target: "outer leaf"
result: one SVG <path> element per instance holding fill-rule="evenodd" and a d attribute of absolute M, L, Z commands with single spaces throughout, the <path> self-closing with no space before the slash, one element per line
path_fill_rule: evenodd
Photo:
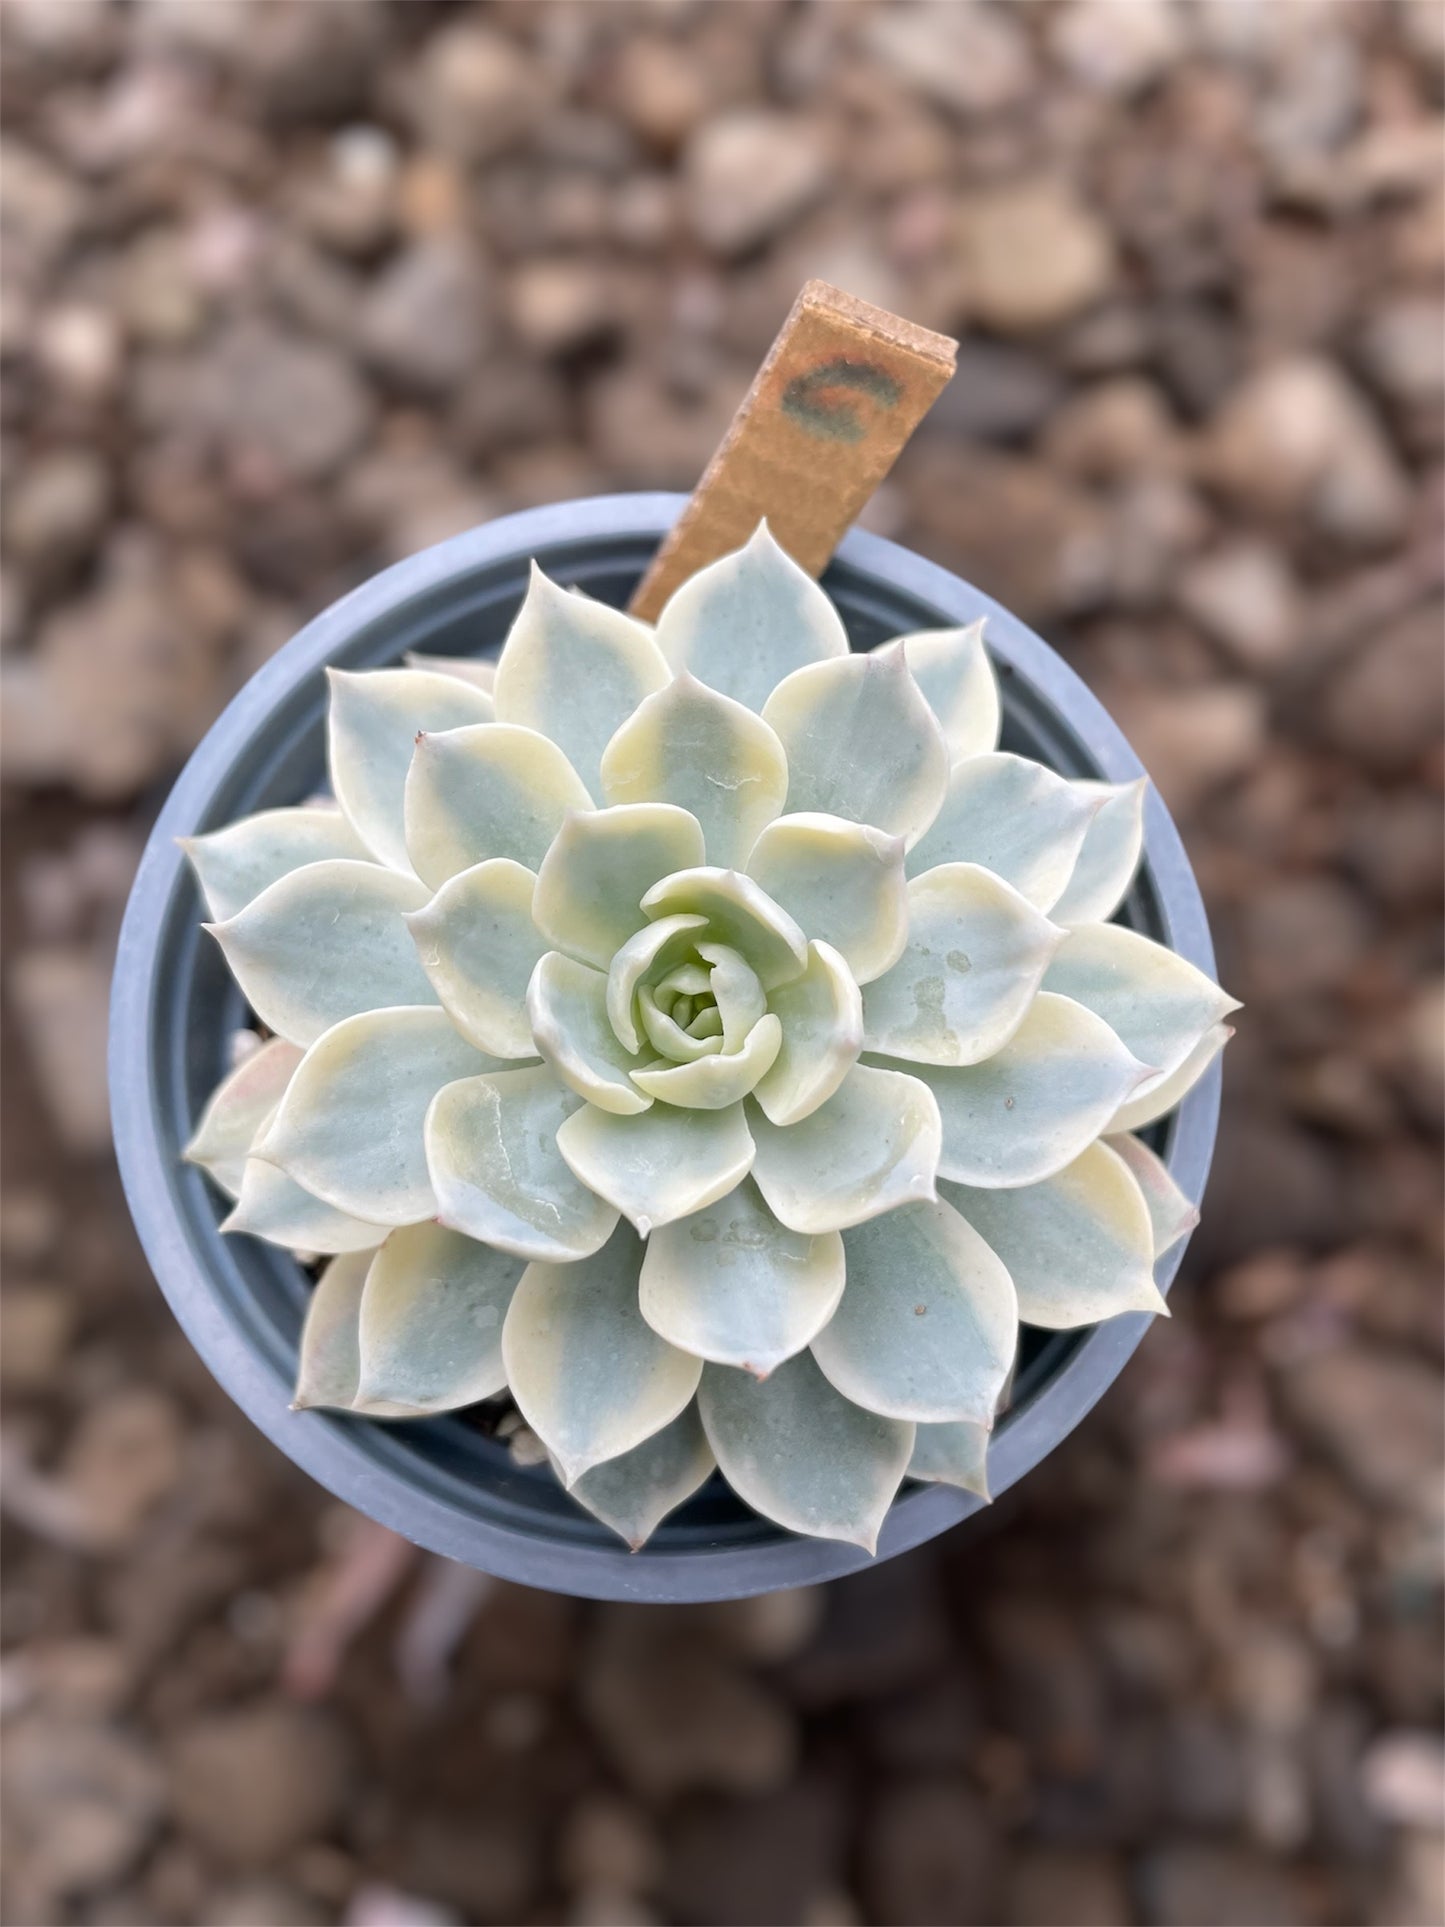
<path fill-rule="evenodd" d="M 981 1187 L 1033 1184 L 1064 1168 L 1106 1129 L 1122 1096 L 1151 1073 L 1131 1055 L 1104 1021 L 1070 999 L 1040 992 L 1011 1041 L 985 1062 L 961 1068 L 916 1067 L 913 1071 L 933 1092 L 939 1104 L 943 1133 L 939 1175 Z"/>
<path fill-rule="evenodd" d="M 404 658 L 407 667 L 454 677 L 490 695 L 494 688 L 497 664 L 494 658 L 431 655 L 415 651 L 407 651 Z"/>
<path fill-rule="evenodd" d="M 1006 1264 L 1018 1295 L 1019 1315 L 1025 1323 L 1052 1329 L 1074 1328 L 1135 1310 L 1168 1314 L 1153 1279 L 1154 1237 L 1149 1211 L 1137 1181 L 1118 1154 L 1102 1143 L 1093 1145 L 1061 1173 L 1037 1185 L 1011 1190 L 981 1190 L 945 1182 L 939 1187 Z"/>
<path fill-rule="evenodd" d="M 1099 1013 L 1140 1061 L 1153 1067 L 1161 1084 L 1176 1072 L 1214 1026 L 1239 1004 L 1179 954 L 1133 931 L 1118 926 L 1100 924 L 1074 927 L 1050 963 L 1044 987 L 1072 998 Z M 1138 1099 L 1148 1095 L 1151 1086 L 1144 1084 L 1133 1094 Z"/>
<path fill-rule="evenodd" d="M 844 1244 L 837 1231 L 810 1236 L 790 1231 L 776 1220 L 752 1182 L 745 1180 L 738 1188 L 700 1212 L 653 1232 L 647 1243 L 640 1279 L 641 1313 L 659 1334 L 686 1352 L 763 1376 L 806 1346 L 830 1319 L 845 1289 Z"/>
<path fill-rule="evenodd" d="M 516 1291 L 503 1330 L 503 1355 L 511 1391 L 525 1419 L 556 1459 L 569 1486 L 592 1467 L 639 1446 L 679 1415 L 692 1399 L 700 1377 L 701 1361 L 667 1344 L 644 1321 L 638 1308 L 638 1276 L 643 1248 L 630 1230 L 622 1225 L 600 1252 L 573 1265 L 529 1264 Z"/>
<path fill-rule="evenodd" d="M 570 810 L 590 808 L 591 796 L 561 751 L 545 737 L 529 730 L 497 724 L 420 736 L 405 784 L 404 804 L 407 848 L 418 875 L 434 888 L 460 872 L 491 858 L 507 858 L 536 871 Z"/>
<path fill-rule="evenodd" d="M 536 1048 L 571 1090 L 606 1111 L 626 1116 L 646 1109 L 652 1102 L 630 1080 L 637 1056 L 620 1042 L 607 1015 L 608 980 L 603 974 L 555 951 L 541 958 L 528 988 L 527 1012 Z"/>
<path fill-rule="evenodd" d="M 228 1197 L 235 1199 L 241 1190 L 245 1165 L 257 1135 L 276 1108 L 304 1052 L 297 1046 L 275 1037 L 255 1050 L 224 1078 L 209 1099 L 184 1154 L 186 1160 L 202 1167 Z"/>
<path fill-rule="evenodd" d="M 754 1147 L 740 1104 L 725 1110 L 679 1109 L 659 1105 L 638 1116 L 617 1116 L 588 1105 L 567 1120 L 557 1133 L 558 1150 L 581 1182 L 620 1210 L 645 1238 L 654 1229 L 700 1210 L 733 1190 L 752 1166 Z"/>
<path fill-rule="evenodd" d="M 505 1067 L 468 1047 L 439 1008 L 404 1008 L 366 1013 L 333 1026 L 305 1055 L 257 1152 L 296 1179 L 304 1188 L 350 1215 L 390 1225 L 404 1225 L 434 1215 L 437 1206 L 426 1168 L 423 1122 L 432 1098 L 443 1085 L 476 1073 Z"/>
<path fill-rule="evenodd" d="M 708 862 L 727 867 L 741 867 L 759 833 L 782 810 L 788 783 L 787 761 L 776 735 L 752 710 L 711 689 L 685 671 L 644 701 L 619 728 L 604 752 L 601 767 L 602 794 L 610 805 L 659 801 L 686 809 L 702 826 Z"/>
<path fill-rule="evenodd" d="M 536 878 L 530 870 L 506 858 L 485 861 L 449 879 L 429 904 L 406 918 L 420 962 L 440 1002 L 464 1037 L 478 1048 L 502 1058 L 531 1058 L 535 1053 L 525 1002 L 532 971 L 548 948 L 531 916 Z"/>
<path fill-rule="evenodd" d="M 976 863 L 1002 877 L 1042 911 L 1048 911 L 1068 884 L 1100 800 L 1030 759 L 997 752 L 960 760 L 953 766 L 946 799 L 934 824 L 909 855 L 908 871 L 915 876 L 942 863 Z"/>
<path fill-rule="evenodd" d="M 366 1252 L 338 1256 L 323 1270 L 310 1298 L 301 1334 L 297 1384 L 292 1404 L 295 1410 L 323 1407 L 351 1410 L 375 1418 L 406 1418 L 414 1415 L 409 1408 L 381 1403 L 364 1403 L 358 1399 L 360 1305 L 374 1253 Z"/>
<path fill-rule="evenodd" d="M 806 1351 L 782 1363 L 765 1381 L 718 1364 L 705 1368 L 698 1403 L 706 1433 L 724 1476 L 749 1506 L 791 1531 L 854 1543 L 875 1553 L 878 1534 L 912 1453 L 914 1426 L 867 1412 L 838 1394 Z"/>
<path fill-rule="evenodd" d="M 769 1122 L 777 1126 L 796 1124 L 832 1097 L 857 1059 L 863 1041 L 862 997 L 842 957 L 826 943 L 812 942 L 805 974 L 773 992 L 771 1007 L 781 1026 L 781 1045 L 775 1063 L 753 1092 Z"/>
<path fill-rule="evenodd" d="M 1144 1195 L 1154 1233 L 1154 1256 L 1159 1257 L 1199 1223 L 1200 1211 L 1185 1195 L 1162 1160 L 1136 1137 L 1126 1134 L 1109 1138 L 1107 1142 L 1129 1168 Z"/>
<path fill-rule="evenodd" d="M 340 1020 L 369 1010 L 432 1003 L 436 996 L 421 966 L 403 919 L 427 900 L 426 889 L 414 879 L 369 862 L 335 859 L 306 866 L 278 880 L 234 918 L 209 926 L 248 1002 L 271 1029 L 295 1044 L 309 1045 Z"/>
<path fill-rule="evenodd" d="M 853 655 L 798 670 L 779 685 L 767 701 L 763 715 L 782 741 L 789 767 L 788 813 L 822 812 L 902 836 L 910 848 L 930 826 L 941 807 L 947 787 L 949 758 L 942 730 L 900 654 Z"/>
<path fill-rule="evenodd" d="M 668 668 L 650 630 L 619 611 L 551 583 L 534 563 L 529 588 L 499 661 L 494 692 L 497 720 L 540 731 L 560 746 L 590 792 L 601 795 L 600 759 L 611 737 L 644 698 L 668 682 Z"/>
<path fill-rule="evenodd" d="M 889 972 L 864 988 L 865 1047 L 892 1056 L 939 1065 L 975 1064 L 1000 1049 L 1020 1026 L 1064 934 L 1003 880 L 976 865 L 952 864 L 935 869 L 909 883 L 909 940 L 902 956 Z"/>
<path fill-rule="evenodd" d="M 694 1401 L 673 1421 L 632 1450 L 594 1467 L 569 1486 L 570 1495 L 624 1540 L 634 1552 L 641 1548 L 664 1518 L 686 1500 L 709 1478 L 717 1466 Z"/>
<path fill-rule="evenodd" d="M 917 1425 L 913 1454 L 907 1469 L 909 1478 L 954 1485 L 987 1501 L 991 1498 L 987 1480 L 987 1455 L 991 1433 L 990 1426 L 964 1421 L 951 1423 Z"/>
<path fill-rule="evenodd" d="M 1012 1283 L 1003 1265 L 970 1225 L 946 1202 L 928 1201 L 902 1207 L 844 1233 L 849 1285 L 834 1317 L 813 1341 L 813 1356 L 836 1389 L 855 1403 L 893 1418 L 931 1422 L 966 1419 L 990 1422 L 1018 1342 L 1018 1312 Z"/>
<path fill-rule="evenodd" d="M 1232 1027 L 1222 1023 L 1211 1027 L 1175 1072 L 1165 1079 L 1152 1079 L 1141 1086 L 1139 1092 L 1125 1101 L 1110 1122 L 1109 1129 L 1113 1134 L 1141 1130 L 1174 1109 L 1205 1073 L 1234 1034 Z"/>
<path fill-rule="evenodd" d="M 777 684 L 801 666 L 848 654 L 848 639 L 841 620 L 827 596 L 778 544 L 762 521 L 744 548 L 697 572 L 676 591 L 659 618 L 657 644 L 676 675 L 687 673 L 751 710 L 760 711 Z"/>
<path fill-rule="evenodd" d="M 502 1324 L 524 1267 L 522 1261 L 434 1224 L 420 1224 L 393 1231 L 373 1261 L 361 1301 L 359 1327 L 359 1397 L 366 1403 L 400 1404 L 421 1415 L 462 1409 L 506 1389 L 501 1347 Z"/>
<path fill-rule="evenodd" d="M 717 1111 L 736 1104 L 751 1091 L 772 1066 L 781 1048 L 782 1030 L 777 1016 L 769 1014 L 760 1018 L 739 1050 L 700 1057 L 692 1062 L 650 1067 L 633 1071 L 632 1082 L 646 1094 L 667 1104 Z"/>
<path fill-rule="evenodd" d="M 582 1101 L 543 1065 L 465 1078 L 438 1090 L 425 1119 L 426 1155 L 442 1224 L 525 1259 L 568 1263 L 589 1255 L 604 1245 L 616 1226 L 618 1214 L 576 1179 L 559 1154 L 556 1133 L 563 1122 L 582 1107 Z"/>
<path fill-rule="evenodd" d="M 338 808 L 310 806 L 262 811 L 210 834 L 179 840 L 194 869 L 212 918 L 221 921 L 234 916 L 270 885 L 297 868 L 331 858 L 367 859 L 369 852 Z"/>
<path fill-rule="evenodd" d="M 984 644 L 984 619 L 964 627 L 912 633 L 896 639 L 878 653 L 901 653 L 943 729 L 952 759 L 992 752 L 998 741 L 1001 711 L 997 680 Z"/>
<path fill-rule="evenodd" d="M 848 1073 L 834 1095 L 800 1122 L 780 1129 L 753 1106 L 749 1120 L 757 1148 L 754 1177 L 773 1213 L 789 1228 L 811 1234 L 855 1225 L 904 1204 L 933 1197 L 941 1134 L 937 1103 L 925 1085 L 902 1073 L 856 1065 Z"/>
<path fill-rule="evenodd" d="M 1056 921 L 1069 925 L 1108 920 L 1118 908 L 1132 883 L 1142 853 L 1144 832 L 1143 814 L 1148 778 L 1141 777 L 1132 782 L 1118 785 L 1079 781 L 1072 786 L 1086 797 L 1101 799 L 1097 814 L 1092 819 L 1069 883 L 1052 908 Z"/>
<path fill-rule="evenodd" d="M 385 1236 L 385 1227 L 359 1220 L 312 1196 L 283 1172 L 257 1157 L 247 1161 L 236 1207 L 220 1228 L 227 1233 L 246 1233 L 294 1251 L 327 1254 L 374 1250 Z"/>
<path fill-rule="evenodd" d="M 883 974 L 901 956 L 908 937 L 908 908 L 902 839 L 835 816 L 802 814 L 781 817 L 763 830 L 748 861 L 748 874 L 813 938 L 827 943 L 843 958 L 855 982 L 861 985 Z"/>
<path fill-rule="evenodd" d="M 641 906 L 646 894 L 659 879 L 701 863 L 705 845 L 700 824 L 689 812 L 665 802 L 631 804 L 569 815 L 541 863 L 535 905 L 536 920 L 552 947 L 605 970 L 620 947 L 647 921 Z"/>
<path fill-rule="evenodd" d="M 330 696 L 328 718 L 329 761 L 333 790 L 345 815 L 369 850 L 391 867 L 410 874 L 403 817 L 404 790 L 418 731 L 445 731 L 491 720 L 492 704 L 486 693 L 454 678 L 414 669 L 351 672 L 329 669 Z"/>
<path fill-rule="evenodd" d="M 705 865 L 662 878 L 642 899 L 648 916 L 659 919 L 679 914 L 704 916 L 709 926 L 708 937 L 737 950 L 753 968 L 767 990 L 800 976 L 807 960 L 807 940 L 796 922 L 768 898 L 755 882 L 738 872 Z"/>

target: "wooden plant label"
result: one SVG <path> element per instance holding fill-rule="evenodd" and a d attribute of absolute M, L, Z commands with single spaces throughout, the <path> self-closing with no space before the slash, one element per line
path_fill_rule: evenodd
<path fill-rule="evenodd" d="M 743 545 L 765 515 L 776 538 L 805 570 L 817 576 L 954 370 L 958 343 L 815 279 L 806 283 L 680 519 L 658 549 L 630 604 L 632 614 L 653 622 L 675 589 L 698 569 Z"/>

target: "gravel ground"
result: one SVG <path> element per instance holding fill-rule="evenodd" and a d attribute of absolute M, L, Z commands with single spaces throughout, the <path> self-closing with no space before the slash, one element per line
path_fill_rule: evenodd
<path fill-rule="evenodd" d="M 3 1682 L 6 1921 L 261 1927 L 543 1922 L 1424 1927 L 1445 1915 L 1441 1661 L 1441 465 L 1445 387 L 1445 10 L 1434 0 L 1078 0 L 1036 5 L 529 0 L 466 8 L 418 0 L 4 0 L 3 31 L 3 716 L 5 883 Z M 1070 1446 L 965 1531 L 829 1591 L 693 1612 L 580 1606 L 446 1567 L 333 1505 L 249 1430 L 188 1353 L 139 1259 L 108 1158 L 101 1047 L 110 947 L 144 829 L 170 776 L 228 695 L 311 613 L 381 564 L 502 510 L 611 487 L 691 486 L 802 279 L 816 273 L 961 337 L 960 371 L 865 519 L 990 588 L 1042 629 L 1118 713 L 1180 819 L 1215 915 L 1224 979 L 1247 1004 L 1230 1056 L 1221 1156 L 1174 1308 Z"/>

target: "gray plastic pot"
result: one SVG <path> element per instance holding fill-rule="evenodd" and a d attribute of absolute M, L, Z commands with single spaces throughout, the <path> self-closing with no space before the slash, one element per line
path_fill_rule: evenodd
<path fill-rule="evenodd" d="M 277 1446 L 338 1497 L 424 1547 L 516 1582 L 586 1596 L 669 1603 L 735 1597 L 838 1577 L 871 1563 L 856 1547 L 794 1536 L 749 1512 L 716 1477 L 634 1554 L 568 1499 L 547 1471 L 517 1468 L 506 1450 L 457 1417 L 396 1426 L 288 1407 L 308 1280 L 289 1255 L 248 1238 L 220 1237 L 221 1200 L 179 1153 L 225 1064 L 228 1037 L 247 1015 L 216 948 L 199 929 L 203 907 L 175 839 L 220 827 L 251 811 L 301 801 L 324 780 L 325 667 L 394 664 L 405 649 L 474 654 L 498 647 L 520 602 L 533 556 L 557 579 L 621 606 L 685 497 L 650 493 L 587 499 L 509 516 L 423 551 L 370 580 L 315 618 L 246 685 L 195 751 L 157 820 L 140 865 L 122 931 L 113 986 L 109 1067 L 116 1152 L 134 1220 L 155 1275 L 186 1333 L 217 1380 Z M 1069 775 L 1128 780 L 1142 767 L 1106 712 L 1045 642 L 965 581 L 888 541 L 857 532 L 846 538 L 823 580 L 859 649 L 898 633 L 963 623 L 984 614 L 1005 700 L 1004 742 Z M 989 1461 L 993 1491 L 1004 1491 L 1061 1443 L 1119 1373 L 1151 1321 L 1140 1314 L 1074 1333 L 1027 1333 L 1012 1408 L 999 1423 Z M 1213 954 L 1200 894 L 1174 825 L 1151 794 L 1142 873 L 1126 907 L 1127 920 L 1212 974 Z M 1157 1144 L 1182 1190 L 1197 1203 L 1204 1189 L 1218 1116 L 1219 1072 L 1213 1069 L 1160 1131 Z M 895 1501 L 880 1537 L 880 1560 L 917 1545 L 979 1510 L 978 1499 L 944 1486 L 908 1485 Z M 1182 1243 L 1161 1264 L 1164 1289 L 1179 1267 Z"/>

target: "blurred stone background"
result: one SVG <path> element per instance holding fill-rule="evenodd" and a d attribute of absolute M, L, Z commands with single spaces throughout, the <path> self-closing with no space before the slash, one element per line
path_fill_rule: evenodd
<path fill-rule="evenodd" d="M 1063 4 L 339 0 L 3 0 L 3 814 L 7 943 L 3 1363 L 5 1920 L 241 1927 L 532 1922 L 1416 1927 L 1441 1920 L 1441 617 L 1445 12 L 1436 0 L 1063 0 Z M 420 1556 L 326 1500 L 241 1421 L 188 1352 L 139 1259 L 108 1157 L 102 1053 L 110 946 L 146 824 L 177 767 L 229 695 L 307 616 L 382 564 L 504 509 L 598 490 L 692 484 L 803 278 L 813 274 L 962 337 L 959 373 L 866 519 L 988 587 L 1041 629 L 1117 711 L 1178 815 L 1213 908 L 1225 981 L 1244 999 L 1215 1182 L 1167 1324 L 1069 1446 L 975 1526 L 832 1591 L 692 1612 L 593 1607 L 501 1586 Z"/>

